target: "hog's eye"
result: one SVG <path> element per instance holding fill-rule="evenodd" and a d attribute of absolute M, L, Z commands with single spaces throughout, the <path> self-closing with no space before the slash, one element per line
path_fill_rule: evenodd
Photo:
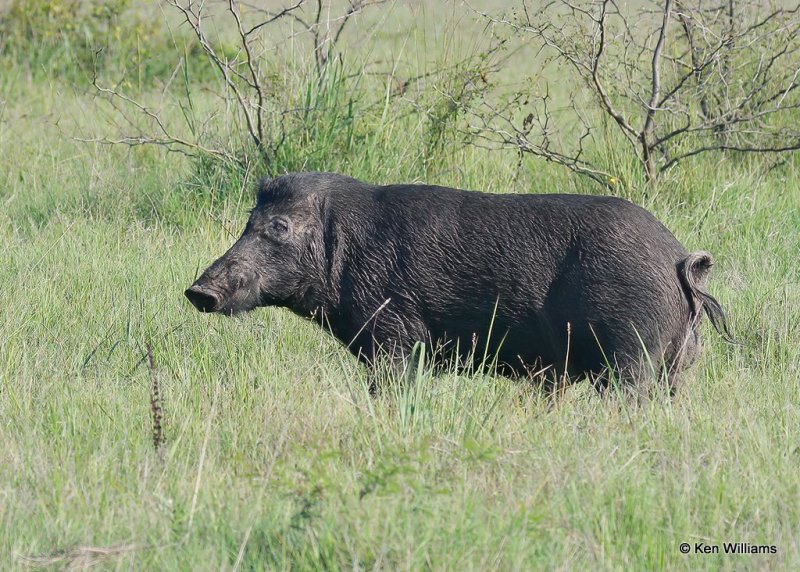
<path fill-rule="evenodd" d="M 285 218 L 276 216 L 271 219 L 268 224 L 270 234 L 280 237 L 284 236 L 288 233 L 289 229 L 289 222 Z"/>

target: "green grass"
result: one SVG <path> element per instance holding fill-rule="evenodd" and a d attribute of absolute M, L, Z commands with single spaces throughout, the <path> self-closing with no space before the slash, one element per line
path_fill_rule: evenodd
<path fill-rule="evenodd" d="M 600 399 L 587 384 L 577 385 L 553 402 L 523 384 L 489 376 L 419 374 L 409 384 L 393 384 L 376 399 L 367 394 L 365 372 L 329 335 L 283 310 L 263 309 L 234 320 L 197 314 L 181 295 L 198 271 L 231 244 L 251 208 L 253 176 L 210 170 L 172 153 L 78 144 L 69 136 L 108 128 L 107 115 L 94 113 L 92 94 L 69 77 L 29 75 L 21 61 L 4 60 L 4 81 L 0 86 L 0 428 L 0 568 L 90 566 L 147 569 L 290 569 L 610 569 L 798 569 L 800 565 L 800 284 L 800 176 L 794 160 L 765 174 L 759 162 L 719 156 L 690 162 L 656 191 L 629 189 L 625 193 L 654 212 L 690 250 L 707 248 L 718 260 L 708 286 L 724 305 L 741 346 L 725 345 L 705 323 L 705 351 L 678 396 L 635 405 L 618 398 Z M 307 139 L 284 150 L 283 165 L 335 170 L 376 182 L 423 181 L 500 192 L 599 192 L 554 166 L 530 160 L 516 173 L 516 156 L 445 144 L 432 159 L 426 144 L 430 117 L 410 104 L 389 110 L 357 104 L 348 129 L 317 116 Z M 681 555 L 680 542 L 774 544 L 776 555 Z M 165 445 L 153 447 L 150 391 L 155 379 L 161 388 Z M 390 30 L 376 40 L 376 52 L 392 52 Z M 148 365 L 147 346 L 152 347 L 154 369 Z M 412 45 L 415 59 L 424 46 Z"/>

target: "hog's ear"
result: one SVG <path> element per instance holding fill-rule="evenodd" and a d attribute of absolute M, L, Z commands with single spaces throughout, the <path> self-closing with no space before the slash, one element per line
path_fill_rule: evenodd
<path fill-rule="evenodd" d="M 322 271 L 328 283 L 338 284 L 342 267 L 341 258 L 341 234 L 335 228 L 335 217 L 332 211 L 333 205 L 326 193 L 315 193 L 310 196 L 314 211 L 319 218 L 319 224 L 314 231 L 314 238 L 317 242 L 316 254 L 322 265 Z"/>
<path fill-rule="evenodd" d="M 263 204 L 268 201 L 271 195 L 271 184 L 273 180 L 268 176 L 263 176 L 259 181 L 256 188 L 256 201 L 257 205 Z"/>
<path fill-rule="evenodd" d="M 308 195 L 308 200 L 313 212 L 317 213 L 323 228 L 328 218 L 328 208 L 326 194 L 315 192 Z"/>

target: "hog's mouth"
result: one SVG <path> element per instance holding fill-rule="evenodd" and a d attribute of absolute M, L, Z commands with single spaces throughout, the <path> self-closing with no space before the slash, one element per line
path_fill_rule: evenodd
<path fill-rule="evenodd" d="M 202 287 L 197 285 L 193 285 L 184 292 L 189 301 L 201 312 L 208 313 L 219 312 L 222 308 L 222 297 L 216 292 L 210 289 Z"/>
<path fill-rule="evenodd" d="M 214 289 L 204 286 L 194 285 L 183 292 L 187 298 L 198 311 L 205 313 L 217 313 L 232 316 L 249 312 L 262 305 L 259 301 L 245 291 L 236 292 L 232 295 L 226 296 Z"/>

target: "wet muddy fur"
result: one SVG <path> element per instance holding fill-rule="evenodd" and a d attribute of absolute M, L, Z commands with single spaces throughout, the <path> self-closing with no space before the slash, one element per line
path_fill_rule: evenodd
<path fill-rule="evenodd" d="M 522 378 L 544 369 L 549 379 L 590 377 L 601 390 L 614 378 L 627 387 L 640 387 L 657 378 L 667 378 L 674 392 L 682 372 L 700 353 L 699 325 L 704 314 L 718 331 L 727 334 L 724 311 L 704 287 L 713 262 L 708 252 L 688 253 L 669 231 L 647 211 L 621 198 L 574 195 L 492 194 L 426 185 L 375 186 L 336 174 L 302 173 L 261 181 L 256 204 L 240 239 L 185 292 L 200 311 L 233 314 L 262 306 L 280 306 L 318 322 L 370 368 L 382 360 L 403 368 L 416 344 L 425 343 L 438 365 L 480 368 L 490 364 L 499 374 Z"/>

